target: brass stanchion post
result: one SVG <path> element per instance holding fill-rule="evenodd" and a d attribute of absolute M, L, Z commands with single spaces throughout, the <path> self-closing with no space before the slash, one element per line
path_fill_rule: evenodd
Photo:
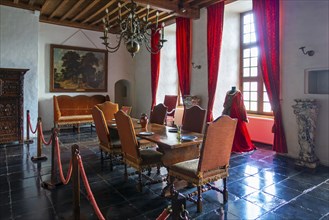
<path fill-rule="evenodd" d="M 34 156 L 30 159 L 34 162 L 38 161 L 47 160 L 47 157 L 43 155 L 43 156 L 41 155 L 42 147 L 42 138 L 41 134 L 42 134 L 41 128 L 40 124 L 41 126 L 41 117 L 38 117 L 38 121 L 37 126 L 38 126 L 37 133 L 37 155 L 35 158 Z"/>
<path fill-rule="evenodd" d="M 30 144 L 34 142 L 32 141 L 34 140 L 30 139 L 30 131 L 29 122 L 30 114 L 29 110 L 27 110 L 26 115 L 26 131 L 27 137 L 25 141 L 23 142 L 26 144 Z"/>
<path fill-rule="evenodd" d="M 76 145 L 73 145 L 71 149 L 72 151 L 72 172 L 73 172 L 72 176 L 73 180 L 72 179 L 73 187 L 73 204 L 74 214 L 73 212 L 74 218 L 75 220 L 79 220 L 80 218 L 80 172 L 77 157 L 78 152 L 79 154 L 79 146 L 75 144 Z"/>

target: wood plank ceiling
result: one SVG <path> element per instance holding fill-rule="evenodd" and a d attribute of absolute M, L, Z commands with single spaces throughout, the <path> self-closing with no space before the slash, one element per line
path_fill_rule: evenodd
<path fill-rule="evenodd" d="M 127 6 L 128 6 L 131 0 L 47 0 L 0 0 L 1 5 L 26 9 L 34 11 L 40 11 L 40 22 L 44 22 L 53 24 L 91 30 L 98 31 L 103 31 L 103 24 L 102 19 L 106 16 L 105 9 L 109 9 L 109 16 L 111 23 L 116 24 L 118 13 L 118 2 L 120 2 L 122 6 L 122 17 L 128 14 Z M 149 20 L 154 23 L 156 19 L 156 13 L 158 10 L 159 16 L 159 22 L 165 22 L 166 25 L 173 23 L 176 17 L 186 17 L 194 19 L 198 19 L 200 16 L 200 9 L 220 1 L 225 1 L 226 4 L 235 0 L 135 0 L 138 6 L 136 11 L 140 18 L 146 17 L 147 11 L 146 6 L 150 4 Z"/>

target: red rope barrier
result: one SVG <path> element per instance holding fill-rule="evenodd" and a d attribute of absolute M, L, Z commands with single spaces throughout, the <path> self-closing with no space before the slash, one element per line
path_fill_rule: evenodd
<path fill-rule="evenodd" d="M 39 127 L 40 131 L 41 139 L 43 143 L 43 144 L 48 145 L 50 145 L 52 142 L 52 136 L 51 136 L 49 141 L 47 142 L 45 141 L 42 128 L 42 124 L 40 120 Z"/>
<path fill-rule="evenodd" d="M 64 176 L 62 168 L 60 153 L 60 150 L 58 141 L 58 137 L 55 138 L 56 146 L 56 150 L 58 166 L 60 177 L 61 180 L 64 185 L 66 185 L 69 181 L 71 177 L 72 171 L 72 160 L 71 158 L 70 162 L 66 178 L 64 178 Z"/>
<path fill-rule="evenodd" d="M 88 180 L 86 176 L 86 175 L 82 161 L 82 159 L 80 155 L 77 155 L 78 159 L 78 162 L 81 174 L 81 177 L 85 186 L 87 192 L 88 198 L 91 203 L 98 218 L 98 219 L 102 220 L 106 220 L 105 219 L 100 210 L 94 197 L 90 187 L 89 184 Z"/>
<path fill-rule="evenodd" d="M 161 214 L 155 219 L 158 220 L 165 220 L 169 218 L 170 214 L 171 214 L 170 209 L 166 208 L 165 208 Z"/>
<path fill-rule="evenodd" d="M 30 130 L 34 135 L 37 131 L 38 127 L 38 122 L 34 131 L 33 130 L 30 119 L 30 115 L 28 113 L 27 118 L 29 125 Z"/>

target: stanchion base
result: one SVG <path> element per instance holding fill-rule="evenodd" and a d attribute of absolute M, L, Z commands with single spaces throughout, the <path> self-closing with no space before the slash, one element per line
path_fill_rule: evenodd
<path fill-rule="evenodd" d="M 34 142 L 32 139 L 27 139 L 29 140 L 24 140 L 24 144 L 30 144 Z"/>
<path fill-rule="evenodd" d="M 46 189 L 52 190 L 59 186 L 62 186 L 63 184 L 64 183 L 60 182 L 53 184 L 54 183 L 44 181 L 44 182 L 41 183 L 41 186 Z"/>
<path fill-rule="evenodd" d="M 32 162 L 38 162 L 47 160 L 47 157 L 43 155 L 44 156 L 36 157 L 32 156 L 34 157 L 31 157 Z"/>

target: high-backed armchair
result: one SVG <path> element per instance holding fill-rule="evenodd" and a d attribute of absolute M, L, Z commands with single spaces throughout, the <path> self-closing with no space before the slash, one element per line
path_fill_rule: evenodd
<path fill-rule="evenodd" d="M 186 109 L 185 110 L 183 117 L 182 125 L 182 129 L 185 130 L 193 132 L 202 133 L 205 121 L 206 114 L 206 110 L 201 108 L 201 107 L 196 105 Z"/>
<path fill-rule="evenodd" d="M 152 149 L 144 149 L 140 150 L 139 143 L 136 138 L 135 130 L 133 126 L 133 122 L 129 116 L 121 110 L 115 114 L 115 117 L 118 131 L 122 146 L 123 161 L 125 165 L 125 169 L 124 174 L 126 181 L 128 177 L 127 168 L 127 164 L 137 170 L 138 178 L 138 183 L 137 188 L 140 193 L 143 185 L 141 180 L 142 176 L 142 172 L 145 170 L 149 170 L 153 167 L 157 167 L 160 174 L 159 169 L 162 164 L 161 159 L 162 153 Z M 160 181 L 154 181 L 156 182 L 151 181 L 150 183 L 157 183 Z M 150 177 L 146 178 L 150 180 Z"/>
<path fill-rule="evenodd" d="M 118 104 L 114 103 L 110 101 L 106 101 L 106 102 L 99 104 L 97 104 L 97 106 L 103 113 L 105 117 L 106 121 L 112 121 L 110 120 L 114 119 L 114 113 L 116 113 L 119 109 Z"/>
<path fill-rule="evenodd" d="M 113 164 L 112 157 L 117 155 L 121 155 L 121 144 L 119 139 L 115 139 L 111 138 L 107 123 L 102 110 L 100 110 L 96 105 L 92 110 L 92 115 L 94 122 L 96 130 L 97 135 L 99 140 L 99 145 L 101 153 L 101 160 L 103 164 L 103 151 L 107 153 L 108 153 L 110 160 L 110 170 L 113 170 Z"/>
<path fill-rule="evenodd" d="M 195 185 L 197 187 L 197 191 L 187 195 L 187 199 L 197 204 L 197 211 L 202 213 L 202 204 L 201 193 L 202 193 L 208 190 L 215 190 L 222 193 L 224 203 L 227 203 L 228 195 L 226 183 L 226 179 L 228 176 L 228 170 L 231 151 L 236 127 L 237 119 L 233 119 L 225 115 L 218 118 L 207 126 L 203 142 L 200 158 L 177 163 L 169 167 L 169 171 L 168 175 L 174 191 L 174 180 L 177 179 L 185 180 L 191 184 Z M 223 191 L 213 186 L 210 183 L 223 178 Z M 197 199 L 192 198 L 197 194 Z"/>
<path fill-rule="evenodd" d="M 162 125 L 166 122 L 165 121 L 167 113 L 167 108 L 164 104 L 160 103 L 161 104 L 156 105 L 151 112 L 150 117 L 150 123 L 154 123 Z"/>
<path fill-rule="evenodd" d="M 164 99 L 164 103 L 163 104 L 168 108 L 167 111 L 167 116 L 174 116 L 175 110 L 176 109 L 178 96 L 176 95 L 165 95 Z"/>

